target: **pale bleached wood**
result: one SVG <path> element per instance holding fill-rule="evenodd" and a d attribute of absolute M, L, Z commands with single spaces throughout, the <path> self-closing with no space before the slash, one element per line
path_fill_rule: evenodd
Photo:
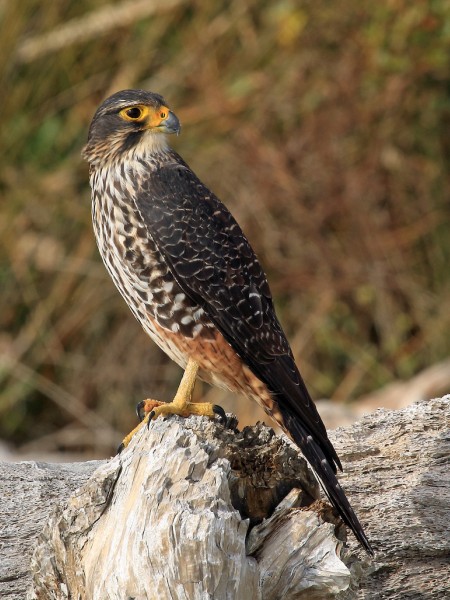
<path fill-rule="evenodd" d="M 106 463 L 66 465 L 2 464 L 0 483 L 0 527 L 2 545 L 0 563 L 0 598 L 23 600 L 30 578 L 29 557 L 39 529 L 47 522 L 33 561 L 34 590 L 28 597 L 67 598 L 72 585 L 72 598 L 215 598 L 258 598 L 361 599 L 436 599 L 450 597 L 449 569 L 450 565 L 450 396 L 395 411 L 378 411 L 354 426 L 331 433 L 346 470 L 342 482 L 377 551 L 375 561 L 368 560 L 350 535 L 348 550 L 334 539 L 334 527 L 322 504 L 314 504 L 315 511 L 294 508 L 300 502 L 311 501 L 317 491 L 292 448 L 287 448 L 261 426 L 240 435 L 200 419 L 159 421 L 141 435 L 123 455 Z M 233 503 L 246 515 L 270 513 L 290 488 L 302 486 L 309 491 L 299 497 L 294 489 L 265 522 L 252 528 L 246 541 L 248 524 L 234 508 Z M 68 496 L 100 464 L 100 470 L 49 519 L 50 508 Z M 263 494 L 251 490 L 250 483 L 267 484 Z M 127 585 L 115 597 L 120 580 Z"/>
<path fill-rule="evenodd" d="M 66 499 L 80 486 L 86 482 L 102 461 L 90 461 L 85 463 L 59 464 L 32 462 L 9 463 L 0 462 L 0 598 L 10 600 L 24 600 L 27 589 L 31 582 L 30 559 L 39 534 L 48 520 L 50 514 L 58 503 Z"/>
<path fill-rule="evenodd" d="M 312 587 L 320 591 L 322 598 L 328 597 L 330 589 L 342 591 L 349 587 L 350 572 L 336 554 L 339 544 L 334 535 L 334 525 L 326 523 L 317 512 L 282 509 L 284 518 L 278 519 L 275 527 L 266 524 L 264 535 L 253 536 L 254 551 L 261 557 L 258 561 L 247 551 L 246 544 L 249 522 L 269 515 L 277 503 L 293 485 L 302 485 L 304 492 L 294 494 L 295 506 L 317 495 L 317 485 L 296 450 L 262 425 L 236 433 L 212 421 L 172 417 L 166 421 L 159 420 L 139 433 L 125 452 L 96 471 L 90 481 L 50 520 L 41 537 L 32 563 L 35 591 L 29 598 L 79 598 L 120 600 L 124 598 L 174 600 L 287 598 L 295 598 Z M 266 538 L 273 553 L 272 558 L 260 548 Z M 243 519 L 237 507 L 250 519 Z M 337 577 L 330 577 L 331 569 Z"/>
<path fill-rule="evenodd" d="M 360 600 L 442 600 L 450 598 L 450 394 L 442 398 L 417 403 L 398 411 L 377 410 L 349 428 L 335 430 L 330 436 L 346 470 L 340 479 L 359 515 L 376 550 L 376 559 L 365 579 L 362 589 L 356 597 Z M 361 551 L 349 535 L 349 547 L 361 556 Z"/>

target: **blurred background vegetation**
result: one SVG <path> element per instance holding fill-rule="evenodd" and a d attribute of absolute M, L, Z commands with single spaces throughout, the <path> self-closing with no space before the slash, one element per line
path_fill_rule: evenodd
<path fill-rule="evenodd" d="M 253 244 L 269 276 L 278 311 L 312 396 L 340 402 L 352 402 L 393 381 L 408 379 L 448 357 L 450 309 L 449 258 L 450 1 L 446 0 L 381 0 L 377 2 L 310 0 L 234 0 L 228 1 L 188 0 L 60 0 L 56 2 L 0 0 L 0 99 L 2 110 L 0 137 L 0 438 L 25 450 L 68 451 L 96 457 L 109 454 L 136 421 L 132 407 L 144 397 L 171 399 L 181 373 L 145 336 L 116 291 L 99 259 L 91 228 L 87 165 L 79 157 L 96 106 L 108 95 L 122 88 L 138 87 L 162 93 L 183 124 L 182 136 L 171 141 L 189 164 L 232 210 Z M 244 423 L 258 419 L 254 405 L 236 403 L 224 393 L 198 386 L 197 393 L 238 412 Z"/>

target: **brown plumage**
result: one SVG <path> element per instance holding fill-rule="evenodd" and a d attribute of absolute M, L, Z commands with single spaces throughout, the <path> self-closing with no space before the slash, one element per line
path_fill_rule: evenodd
<path fill-rule="evenodd" d="M 152 339 L 183 369 L 192 358 L 199 366 L 198 376 L 212 384 L 240 393 L 256 401 L 273 417 L 300 448 L 314 470 L 334 506 L 368 552 L 372 550 L 361 526 L 336 478 L 336 467 L 342 468 L 321 419 L 296 366 L 290 347 L 276 316 L 268 283 L 258 260 L 238 224 L 223 204 L 205 187 L 179 155 L 168 147 L 164 133 L 178 133 L 180 124 L 161 96 L 141 90 L 126 90 L 113 95 L 102 104 L 94 116 L 83 155 L 89 161 L 94 230 L 101 255 L 114 282 L 135 316 Z"/>

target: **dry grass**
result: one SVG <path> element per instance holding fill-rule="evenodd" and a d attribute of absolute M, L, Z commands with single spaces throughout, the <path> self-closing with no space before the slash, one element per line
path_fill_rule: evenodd
<path fill-rule="evenodd" d="M 100 100 L 113 91 L 127 87 L 141 87 L 163 93 L 182 120 L 184 134 L 174 143 L 183 156 L 233 211 L 254 245 L 267 271 L 282 320 L 313 396 L 352 400 L 398 378 L 407 378 L 448 355 L 450 238 L 448 231 L 449 20 L 446 0 L 411 3 L 388 0 L 366 8 L 354 0 L 343 0 L 338 7 L 325 1 L 275 2 L 250 0 L 218 3 L 67 0 L 51 3 L 2 1 L 0 53 L 2 124 L 0 140 L 2 151 L 0 217 L 0 436 L 18 443 L 43 436 L 64 447 L 64 437 L 51 433 L 60 427 L 82 431 L 69 445 L 87 452 L 106 452 L 134 422 L 131 407 L 146 395 L 167 399 L 173 393 L 180 373 L 143 335 L 116 292 L 100 262 L 91 231 L 87 170 L 79 155 L 91 116 Z M 214 401 L 225 402 L 221 392 L 208 391 Z"/>

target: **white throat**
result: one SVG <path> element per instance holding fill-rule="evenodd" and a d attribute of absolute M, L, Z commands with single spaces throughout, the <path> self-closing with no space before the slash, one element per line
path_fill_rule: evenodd
<path fill-rule="evenodd" d="M 162 133 L 158 133 L 148 130 L 141 137 L 140 141 L 130 151 L 134 158 L 156 154 L 162 152 L 166 152 L 169 148 L 166 135 Z"/>

